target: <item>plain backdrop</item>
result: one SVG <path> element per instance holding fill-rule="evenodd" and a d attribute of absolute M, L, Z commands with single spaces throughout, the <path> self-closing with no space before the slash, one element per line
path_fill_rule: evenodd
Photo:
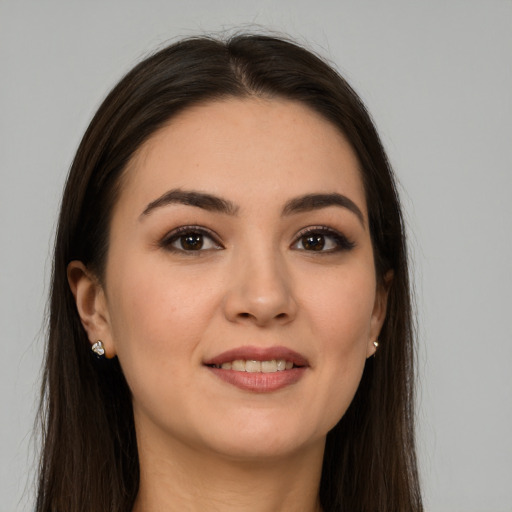
<path fill-rule="evenodd" d="M 0 322 L 1 330 L 0 375 L 0 512 L 32 510 L 35 443 L 32 434 L 44 337 L 44 314 L 51 264 L 51 248 L 61 190 L 74 153 L 89 120 L 107 92 L 128 69 L 154 49 L 180 36 L 258 25 L 292 35 L 332 61 L 359 92 L 372 113 L 399 179 L 410 237 L 419 321 L 419 355 L 418 442 L 426 511 L 512 512 L 512 2 L 507 0 L 384 0 L 380 1 L 266 0 L 87 0 L 0 0 Z"/>

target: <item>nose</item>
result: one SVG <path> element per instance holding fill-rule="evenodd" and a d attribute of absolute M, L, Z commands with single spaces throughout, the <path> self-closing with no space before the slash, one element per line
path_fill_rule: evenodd
<path fill-rule="evenodd" d="M 293 283 L 285 264 L 279 256 L 273 253 L 264 255 L 260 253 L 238 258 L 238 263 L 230 270 L 229 285 L 225 296 L 223 305 L 226 318 L 230 321 L 235 323 L 248 322 L 262 327 L 274 324 L 283 325 L 292 321 L 297 313 L 297 304 L 293 292 Z"/>

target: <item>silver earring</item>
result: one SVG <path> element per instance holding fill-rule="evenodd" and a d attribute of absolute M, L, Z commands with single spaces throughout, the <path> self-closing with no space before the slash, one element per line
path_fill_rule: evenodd
<path fill-rule="evenodd" d="M 379 344 L 377 340 L 373 342 L 373 344 L 376 350 L 378 349 Z"/>
<path fill-rule="evenodd" d="M 97 342 L 92 345 L 91 349 L 97 356 L 101 357 L 105 355 L 105 349 L 103 344 L 102 341 L 98 340 Z"/>

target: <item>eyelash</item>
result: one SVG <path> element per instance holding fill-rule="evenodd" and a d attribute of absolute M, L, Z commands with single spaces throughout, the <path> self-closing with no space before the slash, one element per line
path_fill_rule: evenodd
<path fill-rule="evenodd" d="M 182 226 L 172 231 L 163 238 L 159 245 L 168 251 L 182 254 L 199 253 L 207 250 L 216 249 L 225 249 L 218 240 L 217 236 L 211 231 L 199 226 Z M 201 247 L 198 249 L 187 249 L 183 248 L 184 238 L 188 235 L 197 235 L 202 237 Z M 205 238 L 209 239 L 214 246 L 211 248 L 203 249 L 204 240 Z M 172 245 L 181 240 L 181 249 Z"/>
<path fill-rule="evenodd" d="M 317 235 L 324 237 L 324 243 L 326 238 L 330 238 L 334 241 L 335 247 L 324 250 L 322 245 L 321 250 L 315 250 L 299 249 L 310 252 L 329 254 L 345 251 L 349 251 L 355 247 L 355 243 L 349 240 L 346 236 L 339 232 L 325 226 L 314 226 L 303 229 L 299 232 L 295 241 L 292 245 L 292 248 L 301 242 L 304 243 L 304 239 L 309 236 L 310 237 Z"/>
<path fill-rule="evenodd" d="M 182 226 L 167 234 L 159 244 L 163 248 L 169 251 L 184 254 L 192 254 L 215 249 L 220 251 L 225 247 L 218 241 L 218 237 L 211 231 L 199 226 Z M 346 236 L 339 232 L 325 226 L 314 226 L 303 229 L 299 232 L 295 240 L 290 247 L 307 252 L 329 254 L 350 250 L 355 247 L 355 243 L 349 240 Z M 301 248 L 297 247 L 300 243 L 304 244 L 304 238 L 316 236 L 315 235 L 323 238 L 316 241 L 322 244 L 320 250 Z M 187 236 L 201 236 L 201 246 L 197 249 L 187 249 L 183 247 L 184 239 Z M 325 242 L 326 237 L 334 242 L 334 247 L 324 250 Z M 213 247 L 204 248 L 204 239 L 209 239 Z M 173 244 L 181 240 L 181 247 L 175 247 Z"/>

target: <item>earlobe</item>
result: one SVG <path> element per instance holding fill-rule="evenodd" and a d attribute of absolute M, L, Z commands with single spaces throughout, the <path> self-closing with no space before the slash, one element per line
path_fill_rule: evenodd
<path fill-rule="evenodd" d="M 367 359 L 376 354 L 379 344 L 378 340 L 376 339 L 373 341 L 369 341 L 367 346 L 367 350 L 366 357 Z"/>
<path fill-rule="evenodd" d="M 367 358 L 368 358 L 375 354 L 379 345 L 379 336 L 386 317 L 388 297 L 393 278 L 393 271 L 389 270 L 384 276 L 382 283 L 378 285 L 375 298 L 374 307 L 372 313 L 370 328 L 370 334 L 367 347 Z"/>
<path fill-rule="evenodd" d="M 115 356 L 115 350 L 113 345 L 107 304 L 105 294 L 103 288 L 97 279 L 87 268 L 81 261 L 71 261 L 67 268 L 67 276 L 69 285 L 75 300 L 78 313 L 82 324 L 88 336 L 91 346 L 99 340 L 102 340 L 105 350 L 105 354 L 107 358 L 111 358 Z"/>

